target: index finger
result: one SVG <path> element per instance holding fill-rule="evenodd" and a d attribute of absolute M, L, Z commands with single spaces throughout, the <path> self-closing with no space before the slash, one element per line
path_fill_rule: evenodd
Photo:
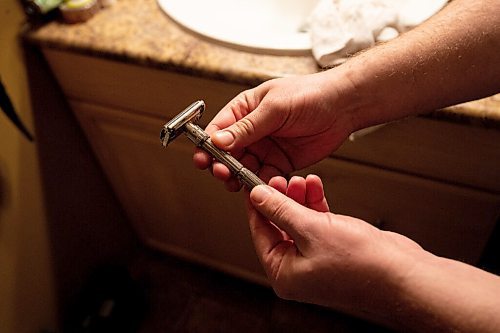
<path fill-rule="evenodd" d="M 209 135 L 217 131 L 225 128 L 233 124 L 237 121 L 243 118 L 255 109 L 259 103 L 259 99 L 256 93 L 257 88 L 253 88 L 242 92 L 239 94 L 223 107 L 209 123 L 205 130 Z"/>

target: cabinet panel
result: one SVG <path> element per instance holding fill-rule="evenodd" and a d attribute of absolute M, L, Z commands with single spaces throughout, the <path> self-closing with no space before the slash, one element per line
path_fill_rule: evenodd
<path fill-rule="evenodd" d="M 385 229 L 406 235 L 416 241 L 426 249 L 436 254 L 473 263 L 477 262 L 485 246 L 497 219 L 500 215 L 500 196 L 405 175 L 335 159 L 328 159 L 306 170 L 301 174 L 314 173 L 320 176 L 324 181 L 326 194 L 333 212 L 357 217 Z"/>
<path fill-rule="evenodd" d="M 164 251 L 193 260 L 260 283 L 265 283 L 264 274 L 256 257 L 247 223 L 247 219 L 241 194 L 227 192 L 221 183 L 205 172 L 195 169 L 192 163 L 192 155 L 194 147 L 186 138 L 180 137 L 166 149 L 161 146 L 159 140 L 159 132 L 163 124 L 163 120 L 149 117 L 139 116 L 103 107 L 72 101 L 71 105 L 87 135 L 110 181 L 140 237 L 148 244 Z"/>

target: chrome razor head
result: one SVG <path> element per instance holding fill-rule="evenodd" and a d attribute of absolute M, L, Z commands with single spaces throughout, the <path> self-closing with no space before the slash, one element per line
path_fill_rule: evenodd
<path fill-rule="evenodd" d="M 167 147 L 169 143 L 181 134 L 184 130 L 184 126 L 188 123 L 196 123 L 201 117 L 205 109 L 205 105 L 204 101 L 200 100 L 195 102 L 189 106 L 171 120 L 164 125 L 161 131 L 160 136 L 160 140 L 163 146 L 163 147 Z"/>

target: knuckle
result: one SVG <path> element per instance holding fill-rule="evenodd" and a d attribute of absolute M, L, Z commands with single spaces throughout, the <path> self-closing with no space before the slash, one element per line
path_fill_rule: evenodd
<path fill-rule="evenodd" d="M 243 137 L 252 135 L 255 131 L 255 127 L 251 120 L 247 118 L 242 118 L 242 119 L 235 123 L 235 137 Z"/>
<path fill-rule="evenodd" d="M 247 106 L 246 99 L 247 101 L 247 94 L 249 93 L 248 90 L 246 91 L 241 92 L 231 101 L 230 106 L 233 111 L 238 110 L 245 109 Z"/>
<path fill-rule="evenodd" d="M 229 108 L 237 119 L 243 118 L 247 114 L 256 107 L 255 96 L 255 88 L 240 92 L 233 100 L 229 102 L 228 106 Z"/>

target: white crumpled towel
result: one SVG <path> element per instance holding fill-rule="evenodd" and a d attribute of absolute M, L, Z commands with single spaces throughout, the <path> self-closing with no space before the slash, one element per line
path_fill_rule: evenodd
<path fill-rule="evenodd" d="M 343 62 L 350 56 L 381 41 L 386 41 L 396 37 L 401 33 L 418 25 L 439 11 L 449 1 L 445 0 L 320 0 L 308 20 L 312 44 L 312 53 L 319 65 L 323 67 L 337 65 Z"/>

